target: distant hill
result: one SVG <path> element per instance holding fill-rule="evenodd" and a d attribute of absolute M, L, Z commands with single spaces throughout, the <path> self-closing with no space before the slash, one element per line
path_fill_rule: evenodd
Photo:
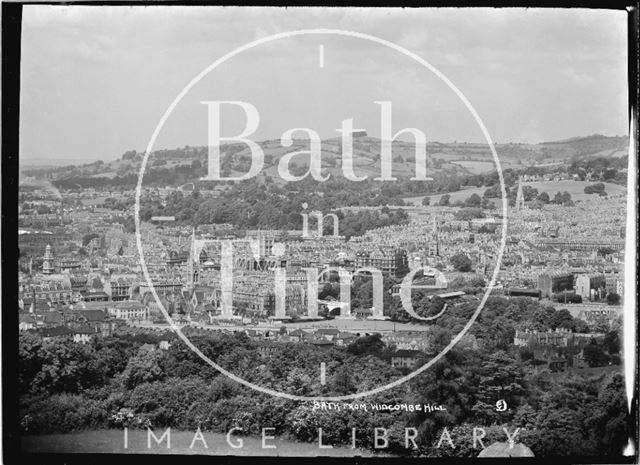
<path fill-rule="evenodd" d="M 73 158 L 58 158 L 42 157 L 40 158 L 28 158 L 20 161 L 20 168 L 24 170 L 43 168 L 52 168 L 71 165 L 87 163 L 92 163 L 94 160 L 87 158 L 80 160 Z"/>
<path fill-rule="evenodd" d="M 628 137 L 624 136 L 609 137 L 600 135 L 593 135 L 587 137 L 573 138 L 565 140 L 552 142 L 546 142 L 539 145 L 545 149 L 570 156 L 573 159 L 585 157 L 607 156 L 621 156 L 628 153 Z"/>
<path fill-rule="evenodd" d="M 497 144 L 496 149 L 502 168 L 522 169 L 527 167 L 560 164 L 569 164 L 576 160 L 594 157 L 622 157 L 628 152 L 628 138 L 593 135 L 536 144 L 521 144 L 517 143 Z M 37 164 L 44 160 L 30 159 L 21 164 L 21 171 L 30 176 L 45 175 L 53 179 L 63 179 L 79 177 L 113 178 L 117 176 L 138 175 L 143 153 L 129 151 L 117 160 L 107 162 L 95 161 L 83 164 L 64 159 L 46 159 L 47 164 Z M 428 166 L 429 173 L 473 174 L 486 173 L 496 169 L 490 150 L 486 144 L 456 142 L 452 143 L 429 142 L 427 146 Z M 184 172 L 185 178 L 189 178 L 191 167 L 202 174 L 206 173 L 207 147 L 188 147 L 154 151 L 148 160 L 147 170 L 171 170 Z M 367 175 L 371 178 L 380 175 L 380 139 L 364 136 L 354 138 L 353 148 L 354 158 L 354 169 L 357 175 Z M 278 182 L 278 162 L 287 153 L 308 150 L 308 140 L 294 139 L 292 146 L 282 147 L 279 140 L 268 140 L 259 143 L 265 154 L 265 161 L 262 173 Z M 414 143 L 395 140 L 392 147 L 393 159 L 393 176 L 406 179 L 414 175 Z M 251 162 L 250 150 L 242 143 L 221 146 L 223 172 L 247 172 Z M 322 163 L 323 173 L 341 175 L 341 141 L 338 137 L 322 141 Z M 295 156 L 291 164 L 293 172 L 305 172 L 308 167 L 308 157 Z M 182 176 L 177 182 L 185 182 Z"/>
<path fill-rule="evenodd" d="M 573 137 L 565 139 L 554 141 L 543 142 L 540 144 L 565 144 L 575 142 L 593 141 L 597 141 L 607 139 L 626 139 L 626 136 L 606 136 L 599 134 L 594 134 L 589 136 Z"/>

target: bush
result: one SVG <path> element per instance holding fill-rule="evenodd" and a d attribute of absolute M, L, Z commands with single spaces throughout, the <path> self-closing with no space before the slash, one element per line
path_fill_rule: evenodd
<path fill-rule="evenodd" d="M 213 405 L 213 394 L 210 384 L 200 378 L 171 378 L 166 380 L 140 384 L 131 391 L 123 406 L 131 409 L 144 420 L 148 420 L 153 427 L 170 427 L 186 429 L 197 421 L 188 421 L 187 412 L 193 411 L 195 404 Z"/>
<path fill-rule="evenodd" d="M 58 394 L 41 398 L 30 403 L 25 409 L 21 410 L 21 424 L 23 431 L 30 434 L 45 433 L 62 433 L 91 428 L 104 428 L 107 424 L 108 414 L 103 401 L 92 400 L 80 395 L 64 394 Z"/>
<path fill-rule="evenodd" d="M 456 220 L 467 221 L 477 218 L 484 218 L 484 214 L 481 208 L 465 207 L 455 213 L 454 217 Z"/>
<path fill-rule="evenodd" d="M 603 183 L 597 183 L 595 184 L 586 186 L 584 189 L 584 193 L 587 194 L 592 194 L 596 193 L 601 194 L 605 192 L 605 187 Z"/>
<path fill-rule="evenodd" d="M 615 293 L 610 293 L 606 295 L 607 304 L 610 305 L 619 305 L 621 301 L 621 297 L 619 294 Z"/>
<path fill-rule="evenodd" d="M 463 253 L 459 253 L 451 257 L 450 261 L 454 268 L 458 271 L 462 272 L 466 272 L 470 271 L 472 267 L 472 263 L 469 257 L 468 257 Z"/>

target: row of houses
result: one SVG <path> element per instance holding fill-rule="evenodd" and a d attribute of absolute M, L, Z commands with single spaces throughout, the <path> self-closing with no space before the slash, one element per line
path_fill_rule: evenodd
<path fill-rule="evenodd" d="M 558 347 L 581 346 L 587 344 L 593 339 L 598 339 L 604 337 L 604 334 L 598 333 L 573 333 L 570 329 L 557 328 L 553 331 L 542 331 L 516 330 L 513 343 L 515 346 L 532 348 L 538 346 L 549 346 Z"/>
<path fill-rule="evenodd" d="M 541 292 L 542 297 L 548 297 L 561 292 L 573 290 L 585 300 L 596 300 L 600 299 L 606 295 L 614 293 L 619 295 L 623 295 L 624 287 L 623 277 L 617 273 L 582 273 L 578 274 L 566 271 L 552 271 L 548 272 L 544 272 L 538 275 L 538 288 Z"/>
<path fill-rule="evenodd" d="M 81 308 L 77 309 L 68 308 L 63 311 L 51 311 L 27 313 L 23 312 L 19 313 L 19 331 L 33 332 L 40 335 L 44 340 L 63 337 L 71 337 L 75 342 L 86 343 L 93 337 L 98 335 L 105 336 L 111 336 L 116 327 L 126 323 L 122 320 L 111 316 L 106 310 Z"/>

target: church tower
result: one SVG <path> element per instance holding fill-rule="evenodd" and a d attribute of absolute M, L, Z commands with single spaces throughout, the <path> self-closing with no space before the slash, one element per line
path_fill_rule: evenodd
<path fill-rule="evenodd" d="M 187 286 L 189 290 L 192 290 L 199 281 L 199 251 L 196 245 L 195 230 L 195 226 L 192 231 L 191 245 L 187 263 Z"/>
<path fill-rule="evenodd" d="M 51 246 L 49 243 L 46 247 L 45 252 L 43 259 L 44 259 L 42 269 L 43 274 L 50 274 L 54 273 L 53 259 L 54 259 Z"/>

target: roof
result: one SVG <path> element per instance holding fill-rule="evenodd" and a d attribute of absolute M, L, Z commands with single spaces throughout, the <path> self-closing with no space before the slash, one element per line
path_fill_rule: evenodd
<path fill-rule="evenodd" d="M 136 300 L 132 300 L 130 301 L 123 301 L 115 303 L 111 305 L 113 308 L 120 309 L 133 309 L 144 308 L 144 305 L 140 302 Z"/>
<path fill-rule="evenodd" d="M 343 339 L 355 338 L 356 337 L 354 334 L 347 332 L 340 332 L 337 337 Z"/>
<path fill-rule="evenodd" d="M 73 334 L 73 331 L 63 326 L 58 326 L 56 327 L 39 329 L 37 332 L 43 337 L 58 337 L 65 336 Z"/>
<path fill-rule="evenodd" d="M 418 356 L 422 353 L 421 352 L 417 350 L 406 350 L 402 349 L 404 350 L 399 350 L 395 352 L 392 356 L 392 357 L 405 358 L 413 358 Z"/>
<path fill-rule="evenodd" d="M 87 321 L 100 322 L 104 321 L 108 316 L 106 312 L 102 310 L 76 310 L 71 313 L 75 313 L 76 315 L 84 317 Z"/>
<path fill-rule="evenodd" d="M 103 291 L 80 291 L 80 294 L 84 297 L 108 297 L 107 293 Z"/>
<path fill-rule="evenodd" d="M 24 314 L 20 314 L 19 317 L 19 322 L 22 323 L 28 323 L 35 324 L 36 322 L 34 318 L 29 315 Z"/>
<path fill-rule="evenodd" d="M 572 277 L 573 277 L 573 273 L 572 272 L 560 271 L 547 271 L 542 273 L 538 276 L 548 276 L 551 278 Z"/>
<path fill-rule="evenodd" d="M 582 278 L 595 279 L 604 279 L 606 275 L 603 273 L 586 273 L 584 274 L 578 274 L 577 277 L 578 279 Z"/>
<path fill-rule="evenodd" d="M 73 312 L 83 310 L 105 310 L 106 308 L 106 302 L 79 302 L 78 304 L 74 306 L 71 310 Z"/>
<path fill-rule="evenodd" d="M 34 304 L 34 308 L 35 312 L 40 313 L 47 313 L 51 311 L 51 307 L 48 302 L 38 301 L 37 300 Z"/>
<path fill-rule="evenodd" d="M 321 328 L 316 331 L 317 334 L 330 335 L 337 335 L 341 332 L 337 329 L 333 328 Z"/>
<path fill-rule="evenodd" d="M 92 335 L 97 333 L 96 329 L 89 326 L 81 326 L 72 330 L 74 334 L 85 334 Z"/>
<path fill-rule="evenodd" d="M 63 319 L 62 315 L 58 312 L 56 311 L 52 311 L 54 312 L 49 312 L 45 314 L 44 313 L 44 317 L 43 321 L 46 323 L 60 323 L 64 320 Z"/>

